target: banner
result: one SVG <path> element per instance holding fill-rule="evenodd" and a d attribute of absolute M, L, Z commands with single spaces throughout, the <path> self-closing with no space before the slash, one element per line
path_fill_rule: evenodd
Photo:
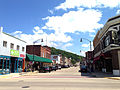
<path fill-rule="evenodd" d="M 11 49 L 10 51 L 10 55 L 15 56 L 19 56 L 19 51 Z"/>

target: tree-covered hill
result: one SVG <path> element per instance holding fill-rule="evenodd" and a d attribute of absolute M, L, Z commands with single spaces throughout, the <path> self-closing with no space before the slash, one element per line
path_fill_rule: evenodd
<path fill-rule="evenodd" d="M 77 62 L 81 61 L 83 56 L 80 56 L 76 54 L 62 50 L 54 48 L 55 47 L 51 47 L 51 54 L 53 55 L 57 55 L 62 54 L 60 55 L 64 56 L 68 58 L 71 58 L 72 59 L 72 63 L 75 64 Z"/>

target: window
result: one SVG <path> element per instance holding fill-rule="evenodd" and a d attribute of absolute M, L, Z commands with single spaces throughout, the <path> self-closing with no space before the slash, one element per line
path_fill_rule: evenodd
<path fill-rule="evenodd" d="M 43 53 L 43 58 L 44 56 L 44 51 Z"/>
<path fill-rule="evenodd" d="M 115 44 L 119 43 L 118 42 L 118 36 L 117 31 L 112 31 L 112 38 Z"/>
<path fill-rule="evenodd" d="M 18 44 L 17 46 L 17 50 L 19 50 L 20 46 Z"/>
<path fill-rule="evenodd" d="M 14 49 L 14 44 L 12 42 L 10 45 L 11 50 L 12 49 Z"/>
<path fill-rule="evenodd" d="M 22 47 L 22 51 L 24 52 L 24 47 Z"/>
<path fill-rule="evenodd" d="M 105 46 L 108 46 L 110 43 L 110 36 L 107 36 L 105 39 Z"/>
<path fill-rule="evenodd" d="M 3 41 L 3 47 L 7 47 L 7 41 Z"/>

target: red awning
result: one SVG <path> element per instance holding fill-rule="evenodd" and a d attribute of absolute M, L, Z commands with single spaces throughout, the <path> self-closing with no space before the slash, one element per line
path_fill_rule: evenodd
<path fill-rule="evenodd" d="M 100 56 L 98 56 L 94 58 L 93 63 L 94 65 L 95 61 L 100 60 Z"/>

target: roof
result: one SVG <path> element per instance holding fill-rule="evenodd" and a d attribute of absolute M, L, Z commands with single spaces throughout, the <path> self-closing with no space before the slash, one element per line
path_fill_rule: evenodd
<path fill-rule="evenodd" d="M 21 41 L 27 43 L 27 42 L 18 38 L 11 35 L 7 33 L 3 32 L 5 34 L 12 37 Z"/>
<path fill-rule="evenodd" d="M 120 15 L 119 15 L 109 18 L 107 22 L 112 21 L 112 20 L 120 18 Z"/>
<path fill-rule="evenodd" d="M 30 61 L 36 61 L 41 62 L 52 63 L 52 60 L 45 58 L 34 55 L 28 54 L 26 54 L 26 60 Z M 34 56 L 34 60 L 33 59 Z"/>

